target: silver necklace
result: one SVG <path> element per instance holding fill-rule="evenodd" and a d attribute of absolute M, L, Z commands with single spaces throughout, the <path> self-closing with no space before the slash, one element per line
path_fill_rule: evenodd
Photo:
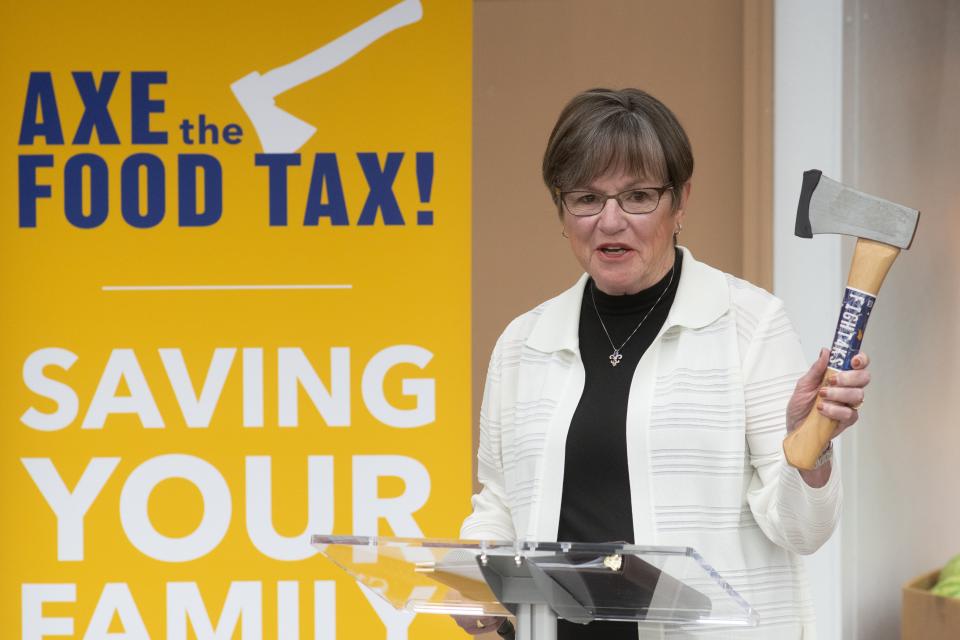
<path fill-rule="evenodd" d="M 667 285 L 654 304 L 623 343 L 618 348 L 614 343 L 604 323 L 597 306 L 594 292 L 593 281 L 590 282 L 590 290 L 591 298 L 597 316 L 613 350 L 609 357 L 610 363 L 612 367 L 616 367 L 622 359 L 621 351 L 632 338 L 657 306 L 672 284 L 675 272 L 676 264 L 676 260 L 671 270 L 671 275 Z"/>

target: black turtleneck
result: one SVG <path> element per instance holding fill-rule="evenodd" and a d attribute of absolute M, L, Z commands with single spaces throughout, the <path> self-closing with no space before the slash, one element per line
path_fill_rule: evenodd
<path fill-rule="evenodd" d="M 676 249 L 675 267 L 657 283 L 635 295 L 607 295 L 595 287 L 591 278 L 585 288 L 579 323 L 580 354 L 585 370 L 585 385 L 567 436 L 558 540 L 580 542 L 634 542 L 626 440 L 626 414 L 632 376 L 642 356 L 652 343 L 666 319 L 676 293 L 682 264 L 682 253 Z M 637 628 L 634 623 L 599 623 L 585 626 L 561 621 L 558 627 L 558 640 L 597 638 L 637 638 Z M 643 323 L 621 350 L 622 359 L 614 368 L 608 359 L 613 350 L 598 316 L 598 311 L 615 345 L 620 346 L 647 315 Z"/>

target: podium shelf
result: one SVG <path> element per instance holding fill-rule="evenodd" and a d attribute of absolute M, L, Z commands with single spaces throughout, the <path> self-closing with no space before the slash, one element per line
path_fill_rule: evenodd
<path fill-rule="evenodd" d="M 398 609 L 421 613 L 506 616 L 515 614 L 525 605 L 547 605 L 560 618 L 582 623 L 598 620 L 613 620 L 684 627 L 721 626 L 755 626 L 759 620 L 754 609 L 692 548 L 606 543 L 421 539 L 353 536 L 314 535 L 310 540 L 322 554 L 359 582 Z"/>

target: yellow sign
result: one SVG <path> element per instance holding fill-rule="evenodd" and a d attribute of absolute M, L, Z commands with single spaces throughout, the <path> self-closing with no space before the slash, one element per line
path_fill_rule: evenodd
<path fill-rule="evenodd" d="M 470 493 L 470 305 L 471 3 L 436 0 L 143 4 L 96 1 L 44 5 L 4 3 L 0 42 L 6 98 L 0 108 L 5 222 L 0 241 L 3 311 L 0 315 L 0 387 L 2 394 L 0 612 L 8 637 L 145 638 L 430 638 L 457 633 L 448 618 L 397 613 L 360 589 L 307 543 L 310 533 L 455 537 Z"/>

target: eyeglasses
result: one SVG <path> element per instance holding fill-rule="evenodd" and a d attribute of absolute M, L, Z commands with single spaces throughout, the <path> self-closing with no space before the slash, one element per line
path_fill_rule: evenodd
<path fill-rule="evenodd" d="M 664 192 L 673 189 L 672 185 L 668 184 L 663 186 L 638 189 L 630 189 L 614 195 L 603 194 L 587 190 L 562 191 L 555 189 L 566 209 L 572 216 L 583 217 L 593 216 L 600 213 L 608 200 L 612 198 L 616 200 L 623 211 L 629 214 L 644 214 L 653 212 L 658 206 Z"/>

